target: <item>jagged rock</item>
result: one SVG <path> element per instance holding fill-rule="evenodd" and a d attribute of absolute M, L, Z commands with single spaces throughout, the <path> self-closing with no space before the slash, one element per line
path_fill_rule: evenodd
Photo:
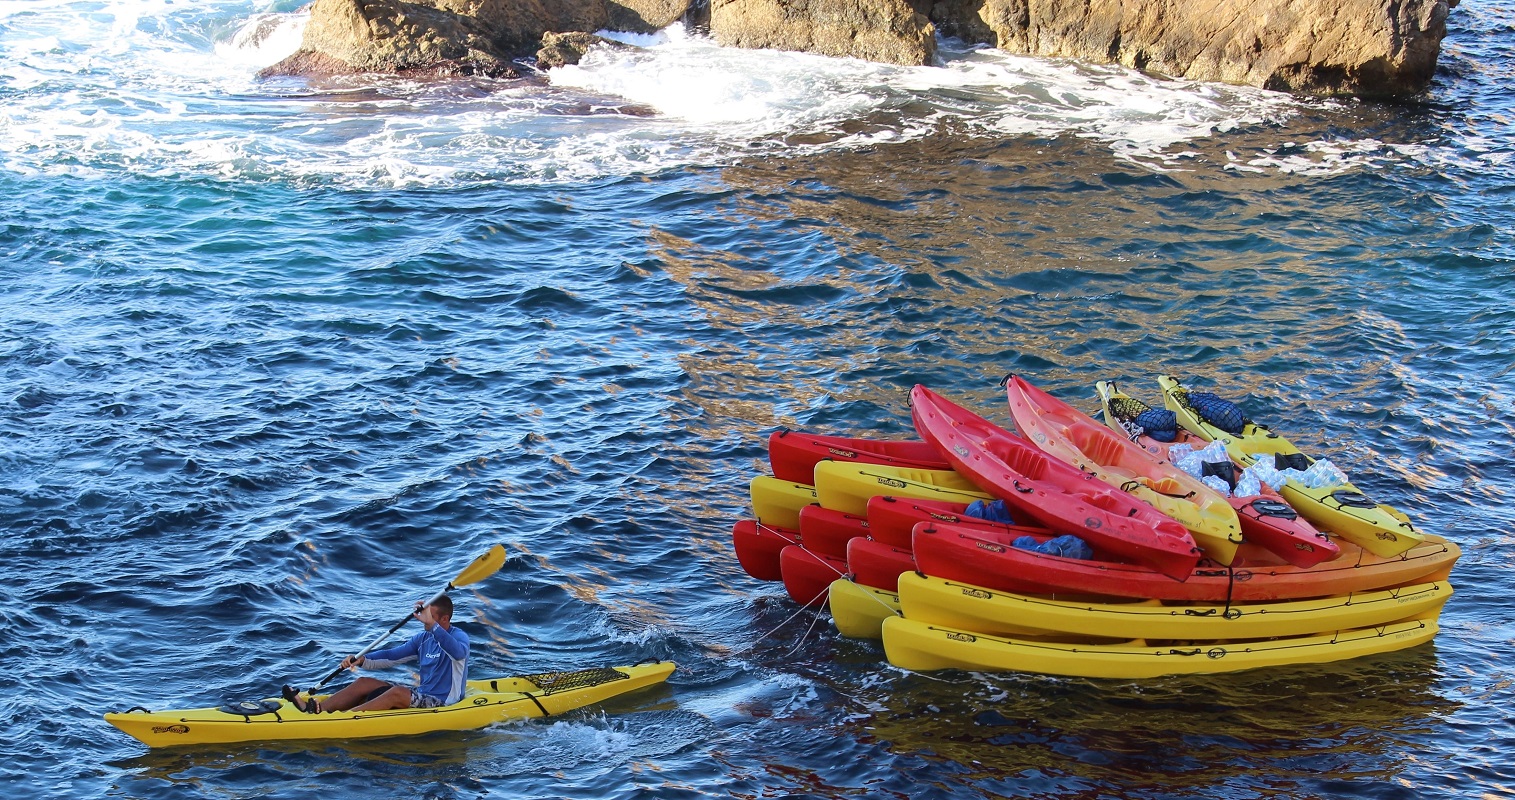
<path fill-rule="evenodd" d="M 942 33 L 1027 55 L 1105 60 L 1170 76 L 1254 86 L 1306 94 L 1342 94 L 1375 97 L 1405 96 L 1425 90 L 1433 76 L 1449 6 L 1447 0 L 1090 0 L 1080 3 L 1049 3 L 1036 0 L 938 0 L 931 15 Z"/>
<path fill-rule="evenodd" d="M 628 46 L 587 32 L 549 33 L 542 35 L 541 47 L 536 54 L 537 66 L 541 69 L 549 69 L 570 64 L 578 64 L 583 55 L 592 47 L 599 45 L 620 49 Z"/>
<path fill-rule="evenodd" d="M 710 33 L 719 43 L 730 46 L 792 50 L 904 65 L 927 65 L 935 58 L 935 29 L 924 12 L 930 10 L 930 0 L 913 4 L 904 0 L 710 0 Z"/>
<path fill-rule="evenodd" d="M 606 0 L 348 0 L 315 0 L 310 7 L 310 16 L 300 51 L 262 74 L 308 74 L 313 67 L 326 74 L 346 72 L 408 72 L 421 71 L 506 76 L 515 74 L 510 61 L 534 53 L 544 32 L 560 30 L 595 30 L 604 26 L 608 18 Z M 628 0 L 644 4 L 657 8 L 650 0 Z"/>
<path fill-rule="evenodd" d="M 607 0 L 607 21 L 602 27 L 610 30 L 649 33 L 661 30 L 676 22 L 690 18 L 692 7 L 703 5 L 703 0 Z"/>
<path fill-rule="evenodd" d="M 536 54 L 549 67 L 574 53 L 569 39 L 543 47 L 545 33 L 616 29 L 651 33 L 679 20 L 708 20 L 711 36 L 725 45 L 796 50 L 899 64 L 929 64 L 934 60 L 935 31 L 1020 54 L 1113 62 L 1170 76 L 1257 86 L 1299 93 L 1395 97 L 1422 92 L 1432 80 L 1450 0 L 1005 0 L 314 0 L 301 50 L 263 75 L 314 75 L 365 72 L 512 75 L 511 60 Z"/>

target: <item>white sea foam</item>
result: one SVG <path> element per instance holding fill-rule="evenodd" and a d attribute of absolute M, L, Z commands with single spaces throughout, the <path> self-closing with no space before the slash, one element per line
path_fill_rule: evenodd
<path fill-rule="evenodd" d="M 1306 141 L 1289 148 L 1231 146 L 1226 155 L 1212 140 L 1251 126 L 1285 126 L 1304 106 L 1284 94 L 1155 78 L 1122 68 L 1026 58 L 945 41 L 939 67 L 903 67 L 789 52 L 724 48 L 675 26 L 656 35 L 603 33 L 635 48 L 595 48 L 577 65 L 550 70 L 545 81 L 430 83 L 375 76 L 318 87 L 291 80 L 259 81 L 255 73 L 297 49 L 308 17 L 292 3 L 131 1 L 89 8 L 64 0 L 0 3 L 0 169 L 27 174 L 184 174 L 399 187 L 491 183 L 577 182 L 696 166 L 719 166 L 762 155 L 848 149 L 937 135 L 946 125 L 956 135 L 993 139 L 1074 136 L 1103 144 L 1112 154 L 1156 170 L 1191 168 L 1205 157 L 1234 172 L 1312 175 L 1416 160 L 1425 153 L 1375 141 Z"/>

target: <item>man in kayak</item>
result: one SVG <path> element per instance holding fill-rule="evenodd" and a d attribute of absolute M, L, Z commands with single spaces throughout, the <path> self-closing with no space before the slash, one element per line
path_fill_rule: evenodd
<path fill-rule="evenodd" d="M 458 702 L 462 698 L 466 685 L 469 639 L 465 632 L 451 625 L 453 605 L 449 597 L 441 595 L 428 605 L 418 604 L 414 616 L 425 626 L 423 630 L 396 647 L 373 651 L 364 656 L 348 656 L 340 663 L 343 669 L 363 668 L 380 669 L 412 661 L 419 661 L 419 684 L 414 687 L 395 684 L 370 677 L 361 677 L 319 703 L 315 698 L 302 699 L 290 688 L 286 687 L 285 696 L 301 710 L 310 713 L 352 710 L 359 711 L 412 708 L 433 708 Z"/>

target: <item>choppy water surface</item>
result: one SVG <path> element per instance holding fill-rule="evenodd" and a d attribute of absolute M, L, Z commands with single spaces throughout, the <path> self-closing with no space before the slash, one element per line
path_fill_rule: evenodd
<path fill-rule="evenodd" d="M 1437 83 L 1423 101 L 1397 106 L 1307 101 L 1236 88 L 1165 81 L 1113 68 L 1030 60 L 945 43 L 942 67 L 907 69 L 781 53 L 724 50 L 676 30 L 550 75 L 513 82 L 257 82 L 252 73 L 298 45 L 299 2 L 0 2 L 0 371 L 3 387 L 1 631 L 9 644 L 0 689 L 10 755 L 0 777 L 28 797 L 771 797 L 1487 797 L 1511 795 L 1510 547 L 1515 231 L 1511 81 L 1515 5 L 1471 0 L 1454 10 Z M 1150 398 L 1158 370 L 1225 393 L 1465 550 L 1435 644 L 1383 657 L 1296 670 L 1134 682 L 896 671 L 876 643 L 853 641 L 736 566 L 728 538 L 775 427 L 907 436 L 906 390 L 919 381 L 1007 422 L 996 380 L 1013 370 L 1088 408 L 1099 377 Z M 403 740 L 149 752 L 99 719 L 105 709 L 206 705 L 316 678 L 495 540 L 512 552 L 500 575 L 457 596 L 478 676 L 671 658 L 682 665 L 669 685 L 557 720 Z"/>

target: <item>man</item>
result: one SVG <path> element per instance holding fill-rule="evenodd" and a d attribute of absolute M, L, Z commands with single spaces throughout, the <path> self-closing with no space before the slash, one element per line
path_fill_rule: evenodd
<path fill-rule="evenodd" d="M 288 686 L 284 695 L 301 710 L 312 713 L 352 710 L 361 711 L 413 708 L 433 708 L 458 702 L 465 692 L 469 641 L 466 633 L 450 624 L 454 605 L 448 596 L 442 594 L 428 605 L 417 604 L 415 616 L 425 627 L 406 642 L 395 647 L 370 652 L 367 656 L 348 656 L 340 663 L 343 669 L 361 668 L 380 669 L 411 661 L 419 661 L 419 684 L 415 687 L 400 685 L 370 677 L 361 677 L 319 703 L 315 698 L 302 699 Z"/>

